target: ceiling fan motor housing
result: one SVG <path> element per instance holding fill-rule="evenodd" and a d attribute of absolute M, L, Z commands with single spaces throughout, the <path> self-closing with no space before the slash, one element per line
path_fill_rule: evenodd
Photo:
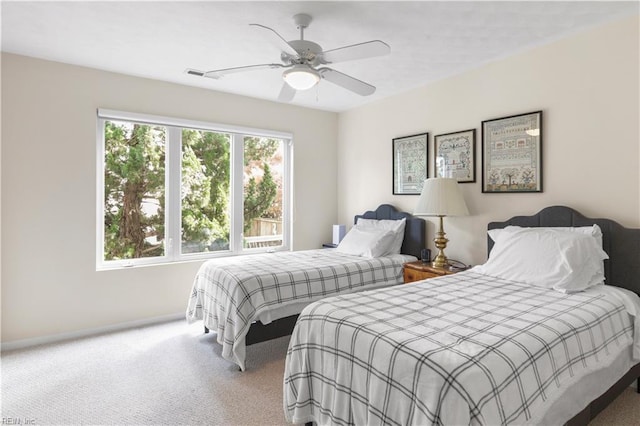
<path fill-rule="evenodd" d="M 307 64 L 313 66 L 320 64 L 319 56 L 322 52 L 321 46 L 313 42 L 305 40 L 294 40 L 287 42 L 299 53 L 299 58 L 294 57 L 284 52 L 281 59 L 286 63 L 294 64 L 298 63 L 303 64 Z"/>

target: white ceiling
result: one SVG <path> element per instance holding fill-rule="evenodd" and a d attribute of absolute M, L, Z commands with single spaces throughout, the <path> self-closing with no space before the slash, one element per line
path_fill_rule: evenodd
<path fill-rule="evenodd" d="M 293 104 L 330 111 L 343 111 L 460 73 L 486 63 L 550 42 L 604 23 L 639 13 L 639 2 L 552 1 L 548 2 L 437 2 L 423 1 L 401 2 L 304 1 L 250 2 L 163 2 L 155 1 L 133 2 L 12 2 L 2 1 L 2 51 L 121 73 L 276 101 L 282 84 L 282 70 L 270 69 L 228 75 L 217 81 L 183 74 L 186 68 L 206 70 L 256 64 L 279 62 L 279 51 L 249 23 L 257 23 L 273 28 L 287 40 L 299 39 L 299 33 L 291 18 L 296 13 L 312 14 L 313 21 L 305 33 L 305 39 L 318 43 L 326 50 L 376 39 L 382 40 L 391 46 L 391 55 L 330 65 L 335 69 L 376 86 L 377 92 L 367 97 L 361 97 L 323 80 L 316 88 L 296 94 Z"/>

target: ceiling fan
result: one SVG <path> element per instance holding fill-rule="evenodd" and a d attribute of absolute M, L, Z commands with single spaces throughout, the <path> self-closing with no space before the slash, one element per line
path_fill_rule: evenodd
<path fill-rule="evenodd" d="M 288 102 L 292 100 L 297 92 L 312 88 L 322 79 L 363 96 L 374 94 L 376 87 L 323 65 L 353 60 L 385 55 L 390 53 L 390 46 L 379 40 L 374 40 L 324 51 L 321 46 L 316 43 L 304 39 L 304 31 L 312 21 L 312 17 L 307 14 L 297 14 L 293 18 L 296 25 L 300 32 L 300 40 L 287 41 L 273 29 L 259 24 L 249 24 L 253 27 L 263 32 L 281 51 L 281 63 L 260 64 L 205 71 L 190 69 L 184 70 L 187 74 L 203 77 L 218 79 L 228 74 L 255 70 L 284 68 L 283 76 L 284 82 L 278 97 L 279 101 Z"/>

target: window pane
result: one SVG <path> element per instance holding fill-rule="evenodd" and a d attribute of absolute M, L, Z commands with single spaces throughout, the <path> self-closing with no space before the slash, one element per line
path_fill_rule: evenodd
<path fill-rule="evenodd" d="M 105 146 L 104 237 L 104 260 L 130 259 L 160 256 L 164 256 L 165 163 L 166 127 L 118 121 L 105 121 Z"/>
<path fill-rule="evenodd" d="M 196 253 L 225 250 L 229 250 L 230 223 L 230 135 L 194 129 L 182 129 L 182 163 L 181 202 L 182 208 L 181 249 L 182 253 Z"/>
<path fill-rule="evenodd" d="M 244 222 L 243 227 L 245 248 L 276 247 L 283 245 L 283 221 L 282 217 L 283 199 L 283 179 L 284 167 L 283 162 L 284 142 L 279 139 L 275 139 L 256 137 L 244 137 Z"/>

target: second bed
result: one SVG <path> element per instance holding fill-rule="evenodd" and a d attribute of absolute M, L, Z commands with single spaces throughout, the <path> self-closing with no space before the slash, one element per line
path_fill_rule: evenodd
<path fill-rule="evenodd" d="M 392 225 L 397 221 L 402 221 L 404 230 L 400 236 L 399 252 L 378 257 L 366 257 L 342 252 L 336 249 L 323 249 L 292 252 L 278 252 L 211 260 L 203 264 L 195 278 L 187 309 L 187 319 L 190 323 L 201 319 L 205 327 L 217 333 L 217 340 L 222 346 L 222 356 L 245 370 L 246 345 L 271 338 L 289 334 L 300 311 L 308 304 L 328 296 L 379 288 L 403 283 L 403 264 L 416 259 L 425 244 L 425 221 L 408 213 L 398 211 L 391 205 L 381 205 L 375 210 L 356 216 L 354 223 L 360 221 L 383 225 Z"/>

